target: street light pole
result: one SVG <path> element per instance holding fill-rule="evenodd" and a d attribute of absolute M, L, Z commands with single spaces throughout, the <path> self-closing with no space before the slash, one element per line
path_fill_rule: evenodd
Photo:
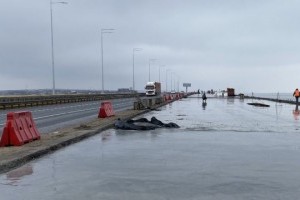
<path fill-rule="evenodd" d="M 173 86 L 174 91 L 178 90 L 176 91 L 179 92 L 179 84 L 180 78 L 179 80 L 180 77 L 175 73 L 173 73 L 174 77 L 174 88 Z"/>
<path fill-rule="evenodd" d="M 139 48 L 133 48 L 133 92 L 135 89 L 135 84 L 134 71 L 134 67 L 135 63 L 134 54 L 136 51 L 140 51 L 143 49 Z"/>
<path fill-rule="evenodd" d="M 178 75 L 175 73 L 173 73 L 174 77 L 173 78 L 173 83 L 172 83 L 173 85 L 173 89 L 176 93 L 176 86 L 178 83 Z M 178 88 L 177 87 L 177 89 L 178 89 Z"/>
<path fill-rule="evenodd" d="M 177 76 L 177 92 L 179 92 L 179 78 Z"/>
<path fill-rule="evenodd" d="M 172 70 L 168 69 L 166 71 L 166 92 L 168 92 L 168 72 Z"/>
<path fill-rule="evenodd" d="M 55 86 L 55 71 L 54 54 L 54 44 L 53 27 L 53 12 L 52 5 L 55 4 L 59 4 L 57 3 L 64 4 L 68 4 L 68 2 L 61 1 L 59 2 L 54 2 L 51 0 L 50 1 L 50 13 L 51 29 L 51 51 L 52 67 L 52 94 L 54 95 L 56 93 Z"/>
<path fill-rule="evenodd" d="M 149 81 L 150 83 L 150 78 L 151 78 L 150 74 L 151 62 L 153 62 L 157 59 L 149 59 Z"/>
<path fill-rule="evenodd" d="M 111 28 L 109 29 L 101 29 L 101 65 L 102 63 L 101 67 L 102 66 L 101 70 L 102 74 L 101 72 L 102 84 L 102 93 L 104 93 L 104 65 L 103 50 L 103 34 L 108 33 L 113 33 L 112 31 L 116 30 Z"/>
<path fill-rule="evenodd" d="M 52 93 L 54 96 L 55 92 L 55 76 L 54 61 L 54 49 L 53 34 L 53 26 L 52 11 L 52 0 L 50 0 L 50 8 L 51 24 L 51 45 L 52 61 Z"/>
<path fill-rule="evenodd" d="M 177 78 L 177 82 L 176 80 L 177 86 L 177 92 L 179 92 L 179 88 L 180 76 L 176 74 L 174 74 Z M 176 91 L 176 86 L 175 81 L 174 79 L 174 88 Z"/>
<path fill-rule="evenodd" d="M 180 92 L 179 89 L 180 81 L 180 77 L 178 75 L 177 87 L 177 91 Z"/>
<path fill-rule="evenodd" d="M 173 73 L 171 71 L 171 93 L 173 89 Z"/>
<path fill-rule="evenodd" d="M 159 68 L 159 83 L 160 81 L 160 69 L 166 66 L 164 65 L 160 65 Z"/>

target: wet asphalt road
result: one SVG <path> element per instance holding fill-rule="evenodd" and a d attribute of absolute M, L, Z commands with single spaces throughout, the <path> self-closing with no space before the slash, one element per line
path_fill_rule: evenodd
<path fill-rule="evenodd" d="M 50 132 L 69 126 L 80 124 L 95 118 L 97 118 L 101 101 L 93 101 L 89 102 L 85 102 L 65 104 L 60 104 L 45 106 L 33 107 L 29 107 L 20 109 L 6 110 L 0 110 L 0 137 L 2 133 L 2 129 L 4 125 L 6 120 L 6 116 L 8 112 L 27 111 L 31 111 L 35 122 L 40 133 L 46 133 Z M 119 111 L 127 109 L 132 109 L 133 107 L 134 98 L 128 98 L 124 99 L 118 99 L 110 100 L 112 103 L 115 111 Z"/>
<path fill-rule="evenodd" d="M 194 199 L 228 200 L 237 199 L 298 199 L 300 195 L 300 124 L 298 114 L 293 113 L 295 106 L 270 102 L 263 102 L 270 104 L 270 108 L 258 108 L 247 105 L 248 100 L 208 99 L 207 105 L 203 108 L 201 100 L 194 98 L 188 98 L 163 107 L 161 111 L 154 111 L 145 115 L 149 120 L 152 115 L 165 122 L 175 122 L 180 125 L 181 129 L 159 129 L 141 132 L 137 131 L 127 131 L 110 129 L 98 135 L 39 159 L 17 169 L 0 176 L 0 190 L 1 198 L 8 200 L 13 199 L 99 199 L 112 200 L 123 199 L 127 200 Z"/>

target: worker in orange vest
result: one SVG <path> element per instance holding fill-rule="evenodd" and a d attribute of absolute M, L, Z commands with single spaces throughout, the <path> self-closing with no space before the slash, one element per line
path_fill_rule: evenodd
<path fill-rule="evenodd" d="M 295 95 L 296 101 L 296 105 L 298 105 L 298 99 L 300 95 L 300 91 L 298 89 L 297 87 L 293 94 L 294 97 Z"/>

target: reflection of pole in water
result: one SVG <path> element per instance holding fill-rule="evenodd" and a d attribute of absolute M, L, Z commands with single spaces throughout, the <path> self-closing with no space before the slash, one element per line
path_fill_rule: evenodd
<path fill-rule="evenodd" d="M 278 91 L 277 95 L 276 104 L 274 105 L 278 106 L 276 105 L 281 105 L 281 103 L 279 103 L 281 99 L 280 100 L 280 95 Z"/>
<path fill-rule="evenodd" d="M 11 181 L 7 184 L 9 185 L 18 186 L 18 182 L 22 179 L 21 178 L 27 175 L 29 175 L 33 174 L 33 167 L 29 164 L 22 166 L 9 172 L 6 174 L 7 180 Z"/>
<path fill-rule="evenodd" d="M 277 106 L 275 106 L 276 114 L 276 118 L 278 121 L 278 110 Z"/>
<path fill-rule="evenodd" d="M 278 119 L 278 118 L 280 114 L 282 111 L 282 104 L 277 104 L 276 102 L 275 106 L 276 116 L 277 121 Z M 280 111 L 279 109 L 280 107 Z M 278 109 L 278 107 L 279 107 L 279 108 Z"/>
<path fill-rule="evenodd" d="M 52 158 L 52 175 L 51 176 L 53 180 L 54 184 L 53 183 L 54 187 L 53 189 L 55 193 L 56 191 L 57 193 L 57 189 L 56 184 L 57 186 L 56 181 L 57 183 L 56 176 L 56 160 L 54 156 Z"/>
<path fill-rule="evenodd" d="M 277 96 L 276 103 L 275 104 L 276 114 L 276 118 L 278 121 L 278 117 L 280 113 L 278 112 L 278 106 L 283 106 L 282 105 L 280 102 L 279 104 L 280 100 L 280 96 L 278 91 Z M 282 107 L 281 107 L 280 112 L 282 111 Z"/>

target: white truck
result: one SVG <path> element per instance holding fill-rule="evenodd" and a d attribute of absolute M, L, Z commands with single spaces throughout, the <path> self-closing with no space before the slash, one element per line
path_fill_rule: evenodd
<path fill-rule="evenodd" d="M 146 86 L 145 87 L 146 92 L 146 96 L 156 96 L 161 94 L 161 83 L 159 82 L 147 82 Z"/>

